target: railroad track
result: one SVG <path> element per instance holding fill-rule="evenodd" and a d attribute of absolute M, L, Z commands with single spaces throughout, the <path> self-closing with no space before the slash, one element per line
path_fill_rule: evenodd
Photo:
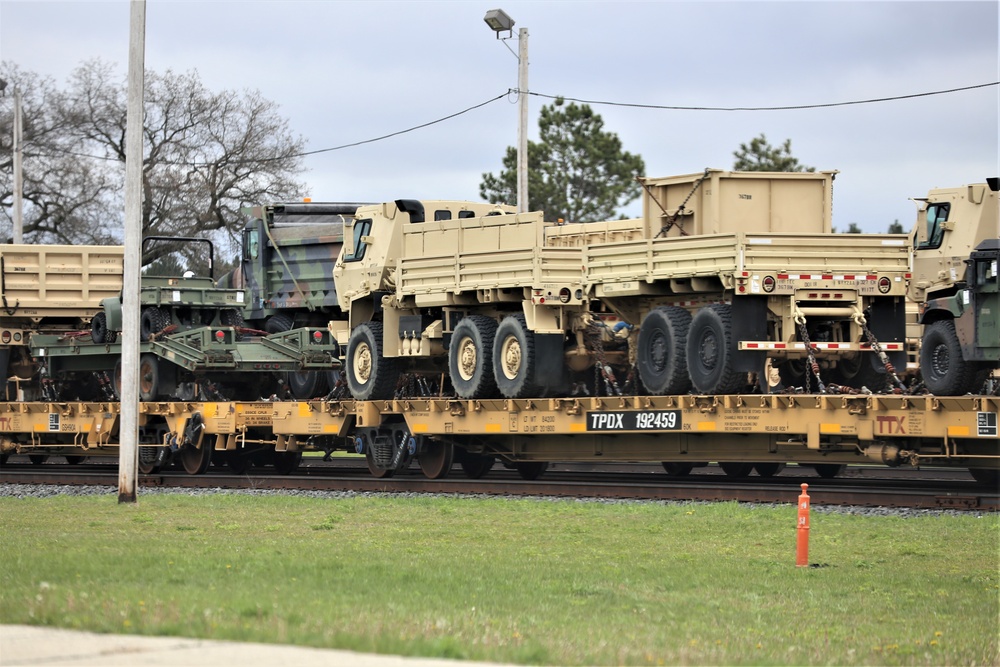
<path fill-rule="evenodd" d="M 555 465 L 539 480 L 527 481 L 498 464 L 484 479 L 467 479 L 457 469 L 449 479 L 429 480 L 416 470 L 403 472 L 393 478 L 374 479 L 361 461 L 341 460 L 332 463 L 308 459 L 292 476 L 264 474 L 262 469 L 248 476 L 213 467 L 206 475 L 191 476 L 177 470 L 139 477 L 140 494 L 143 487 L 176 488 L 335 491 L 403 493 L 423 493 L 692 501 L 727 501 L 795 504 L 802 483 L 808 483 L 814 506 L 826 505 L 981 511 L 1000 511 L 1000 491 L 975 484 L 965 471 L 870 468 L 850 468 L 844 477 L 823 480 L 804 468 L 790 467 L 772 478 L 727 478 L 714 466 L 698 469 L 687 477 L 671 477 L 655 466 L 638 464 L 584 465 L 567 464 Z M 118 487 L 117 466 L 111 463 L 68 466 L 9 462 L 0 472 L 0 484 L 79 485 Z"/>

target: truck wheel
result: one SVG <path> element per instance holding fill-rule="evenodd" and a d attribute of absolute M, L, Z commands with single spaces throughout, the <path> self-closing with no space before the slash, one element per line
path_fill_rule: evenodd
<path fill-rule="evenodd" d="M 92 320 L 92 339 L 95 344 L 108 344 L 115 343 L 117 339 L 117 333 L 108 329 L 106 312 L 98 312 Z"/>
<path fill-rule="evenodd" d="M 496 330 L 493 351 L 493 370 L 499 392 L 504 397 L 514 399 L 537 395 L 541 391 L 531 380 L 535 371 L 535 351 L 533 334 L 528 331 L 524 315 L 512 315 L 504 318 Z"/>
<path fill-rule="evenodd" d="M 140 322 L 140 339 L 144 342 L 149 341 L 153 335 L 163 330 L 170 323 L 169 316 L 159 308 L 155 307 L 148 307 L 141 311 Z"/>
<path fill-rule="evenodd" d="M 347 347 L 347 381 L 350 394 L 357 400 L 385 400 L 392 399 L 400 373 L 396 358 L 386 358 L 383 353 L 382 339 L 383 327 L 382 322 L 368 322 L 357 326 L 352 332 Z"/>
<path fill-rule="evenodd" d="M 953 320 L 939 320 L 925 327 L 920 353 L 920 368 L 923 380 L 927 388 L 932 394 L 946 396 L 956 396 L 965 394 L 972 390 L 972 386 L 978 369 L 975 364 L 964 361 Z"/>
<path fill-rule="evenodd" d="M 326 373 L 321 371 L 298 371 L 285 374 L 284 379 L 293 397 L 299 400 L 306 400 L 324 395 L 329 391 Z M 294 325 L 294 320 L 291 315 L 284 313 L 278 313 L 268 319 L 265 325 L 265 329 L 268 334 L 275 334 L 290 330 Z M 227 312 L 233 312 L 240 316 L 241 324 L 233 324 L 228 326 L 242 326 L 242 312 L 234 311 L 223 311 L 224 324 Z M 236 339 L 241 340 L 242 336 Z"/>
<path fill-rule="evenodd" d="M 159 364 L 157 357 L 151 354 L 144 354 L 140 356 L 138 386 L 139 384 L 139 397 L 140 401 L 149 402 L 157 400 L 160 394 L 160 389 L 159 385 L 160 381 Z"/>
<path fill-rule="evenodd" d="M 496 395 L 497 385 L 493 369 L 493 352 L 497 323 L 491 318 L 484 316 L 466 316 L 455 327 L 449 348 L 449 371 L 453 387 L 459 398 L 466 399 L 491 398 Z"/>
<path fill-rule="evenodd" d="M 686 346 L 687 367 L 693 387 L 701 394 L 731 394 L 740 392 L 746 386 L 746 373 L 733 371 L 733 354 L 731 350 L 732 330 L 730 306 L 722 304 L 715 304 L 699 310 L 693 317 L 689 328 Z"/>
<path fill-rule="evenodd" d="M 836 368 L 832 370 L 827 381 L 857 389 L 867 387 L 872 393 L 880 393 L 886 391 L 889 386 L 889 375 L 882 369 L 877 368 L 874 364 L 878 357 L 873 353 L 860 353 L 851 358 L 839 359 Z"/>
<path fill-rule="evenodd" d="M 237 329 L 234 337 L 236 341 L 240 341 L 244 340 L 244 335 L 240 330 L 246 327 L 245 319 L 241 310 L 235 309 L 224 309 L 220 315 L 220 319 L 222 326 L 232 327 Z"/>
<path fill-rule="evenodd" d="M 686 342 L 692 318 L 689 312 L 677 306 L 657 307 L 649 312 L 642 321 L 638 336 L 637 365 L 639 375 L 643 385 L 651 395 L 685 394 L 690 389 L 691 383 L 688 373 L 686 357 Z"/>

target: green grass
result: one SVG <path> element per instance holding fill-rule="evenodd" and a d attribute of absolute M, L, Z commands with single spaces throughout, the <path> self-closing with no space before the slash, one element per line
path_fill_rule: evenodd
<path fill-rule="evenodd" d="M 987 665 L 1000 663 L 997 634 L 1000 615 L 1000 516 L 863 517 L 813 512 L 810 561 L 825 567 L 794 568 L 796 507 L 750 508 L 733 504 L 697 505 L 611 504 L 503 499 L 359 497 L 331 500 L 245 495 L 141 495 L 137 506 L 119 506 L 113 496 L 0 500 L 0 622 L 37 624 L 111 632 L 276 642 L 377 652 L 541 664 L 866 664 Z"/>

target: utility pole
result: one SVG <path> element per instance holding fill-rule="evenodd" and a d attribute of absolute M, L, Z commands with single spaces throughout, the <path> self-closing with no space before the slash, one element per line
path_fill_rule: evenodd
<path fill-rule="evenodd" d="M 518 212 L 523 213 L 529 211 L 528 196 L 528 149 L 527 136 L 528 114 L 528 29 L 523 27 L 519 29 L 519 45 L 519 73 L 518 80 L 519 120 L 517 157 L 518 161 L 517 174 Z"/>
<path fill-rule="evenodd" d="M 123 318 L 119 442 L 119 503 L 135 503 L 137 499 L 138 431 L 139 396 L 138 392 L 139 344 L 139 294 L 141 243 L 142 172 L 143 166 L 145 0 L 130 0 L 130 29 L 126 132 L 126 157 L 122 312 Z"/>

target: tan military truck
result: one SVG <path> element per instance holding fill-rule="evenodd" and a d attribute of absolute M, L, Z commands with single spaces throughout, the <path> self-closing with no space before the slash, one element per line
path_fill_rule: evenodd
<path fill-rule="evenodd" d="M 391 398 L 403 372 L 443 373 L 447 369 L 455 393 L 464 398 L 530 396 L 562 381 L 565 334 L 587 310 L 582 291 L 581 249 L 545 246 L 545 224 L 541 213 L 516 214 L 513 208 L 472 202 L 399 200 L 379 205 L 358 207 L 354 220 L 346 222 L 344 247 L 334 270 L 340 307 L 349 315 L 349 323 L 330 323 L 346 346 L 345 365 L 349 392 L 359 400 Z"/>
<path fill-rule="evenodd" d="M 748 373 L 758 373 L 764 391 L 809 385 L 812 379 L 880 391 L 889 379 L 883 359 L 871 351 L 876 341 L 894 365 L 905 367 L 905 294 L 911 244 L 905 235 L 835 234 L 831 233 L 833 171 L 814 173 L 741 172 L 708 170 L 701 174 L 640 179 L 644 188 L 643 219 L 567 225 L 548 230 L 547 243 L 585 249 L 585 293 L 639 328 L 633 353 L 639 375 L 648 392 L 655 394 L 685 393 L 692 388 L 703 394 L 730 394 L 744 389 Z"/>
<path fill-rule="evenodd" d="M 64 331 L 70 329 L 89 330 L 91 318 L 100 311 L 102 299 L 119 295 L 122 285 L 124 246 L 86 246 L 17 244 L 0 246 L 0 372 L 4 381 L 11 376 L 29 378 L 35 371 L 28 352 L 29 333 Z"/>
<path fill-rule="evenodd" d="M 926 197 L 915 200 L 922 204 L 913 233 L 913 275 L 908 295 L 918 307 L 920 330 L 920 372 L 929 392 L 940 395 L 957 395 L 980 391 L 989 375 L 1000 366 L 1000 300 L 997 263 L 1000 252 L 1000 212 L 997 194 L 998 180 L 992 177 L 985 182 L 950 188 L 932 189 Z"/>

